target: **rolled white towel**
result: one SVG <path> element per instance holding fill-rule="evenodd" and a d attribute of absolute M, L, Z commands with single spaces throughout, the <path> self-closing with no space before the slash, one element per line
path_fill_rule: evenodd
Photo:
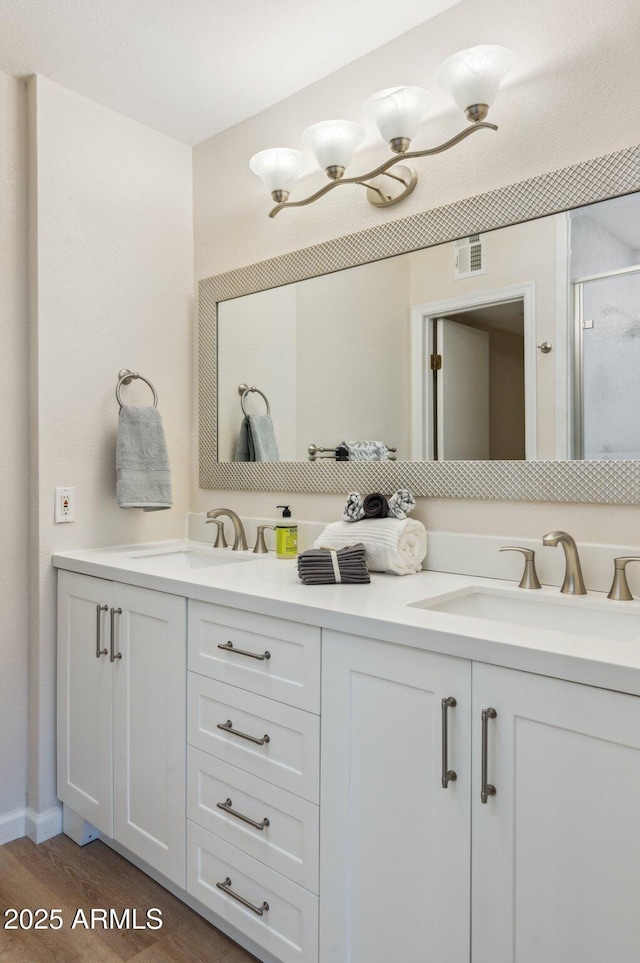
<path fill-rule="evenodd" d="M 384 518 L 360 521 L 356 523 L 348 522 L 329 523 L 314 544 L 315 548 L 327 547 L 340 548 L 360 541 L 365 547 L 367 567 L 370 571 L 387 572 L 400 575 L 412 574 L 420 571 L 427 552 L 427 533 L 422 523 L 413 519 Z"/>

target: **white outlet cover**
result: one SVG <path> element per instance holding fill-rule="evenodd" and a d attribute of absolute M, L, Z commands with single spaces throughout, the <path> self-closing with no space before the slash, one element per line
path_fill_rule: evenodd
<path fill-rule="evenodd" d="M 54 518 L 55 523 L 69 523 L 75 521 L 75 487 L 55 487 Z"/>

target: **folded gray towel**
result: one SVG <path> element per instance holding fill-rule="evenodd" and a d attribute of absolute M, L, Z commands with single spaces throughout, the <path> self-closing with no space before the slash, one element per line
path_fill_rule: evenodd
<path fill-rule="evenodd" d="M 238 439 L 234 458 L 235 462 L 274 462 L 279 461 L 279 453 L 272 418 L 268 415 L 248 415 L 243 418 Z"/>
<path fill-rule="evenodd" d="M 363 544 L 359 543 L 338 549 L 324 548 L 307 550 L 298 556 L 298 575 L 304 584 L 368 584 L 370 580 L 365 558 L 365 549 Z"/>
<path fill-rule="evenodd" d="M 155 407 L 135 407 L 123 405 L 120 411 L 117 436 L 116 463 L 117 476 L 116 493 L 118 506 L 123 509 L 140 508 L 150 511 L 172 508 L 172 495 L 170 469 L 161 416 Z"/>

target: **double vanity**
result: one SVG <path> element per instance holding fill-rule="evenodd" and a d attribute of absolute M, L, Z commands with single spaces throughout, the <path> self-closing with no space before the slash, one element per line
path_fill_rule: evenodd
<path fill-rule="evenodd" d="M 53 558 L 59 570 L 58 627 L 58 794 L 65 807 L 65 828 L 79 842 L 100 835 L 266 963 L 457 963 L 630 962 L 640 955 L 638 868 L 640 858 L 640 602 L 613 601 L 598 593 L 568 597 L 552 586 L 529 592 L 508 581 L 426 571 L 406 579 L 374 574 L 370 585 L 302 586 L 293 563 L 191 541 L 67 553 Z"/>

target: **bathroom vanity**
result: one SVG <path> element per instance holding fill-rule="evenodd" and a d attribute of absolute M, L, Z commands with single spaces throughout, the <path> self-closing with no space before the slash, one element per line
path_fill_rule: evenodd
<path fill-rule="evenodd" d="M 206 548 L 199 542 L 56 555 L 59 572 L 58 792 L 70 825 L 81 816 L 110 843 L 267 963 L 386 963 L 390 959 L 486 963 L 633 960 L 640 950 L 637 873 L 640 857 L 640 604 L 607 601 L 601 594 L 565 600 L 554 587 L 526 593 L 510 582 L 428 572 L 402 579 L 374 575 L 370 586 L 302 586 L 293 563 Z M 574 608 L 579 635 L 553 629 L 567 607 Z M 521 625 L 511 607 L 526 603 Z M 484 616 L 477 597 L 490 599 Z"/>

